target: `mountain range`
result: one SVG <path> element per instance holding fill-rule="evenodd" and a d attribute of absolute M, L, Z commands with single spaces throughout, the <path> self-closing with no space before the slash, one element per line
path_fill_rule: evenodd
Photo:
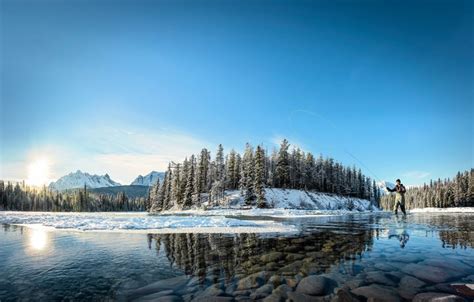
<path fill-rule="evenodd" d="M 126 187 L 111 179 L 108 174 L 102 175 L 91 174 L 77 170 L 76 172 L 72 172 L 60 178 L 56 181 L 49 184 L 49 188 L 52 190 L 61 191 L 72 189 L 81 188 L 85 186 L 92 189 L 98 188 L 117 187 L 119 186 Z M 140 175 L 129 185 L 134 186 L 139 186 L 148 187 L 154 184 L 158 179 L 163 180 L 164 176 L 164 172 L 159 172 L 153 171 L 148 174 L 144 176 Z"/>

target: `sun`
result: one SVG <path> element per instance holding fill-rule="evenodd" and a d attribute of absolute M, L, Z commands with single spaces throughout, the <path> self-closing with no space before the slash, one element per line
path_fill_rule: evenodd
<path fill-rule="evenodd" d="M 41 158 L 36 160 L 29 164 L 28 169 L 28 174 L 27 183 L 30 185 L 36 186 L 40 186 L 45 184 L 49 181 L 50 171 L 50 164 L 49 160 L 45 158 Z"/>

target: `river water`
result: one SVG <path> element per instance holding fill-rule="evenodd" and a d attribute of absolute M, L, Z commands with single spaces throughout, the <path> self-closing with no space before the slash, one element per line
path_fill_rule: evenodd
<path fill-rule="evenodd" d="M 469 285 L 474 283 L 474 214 L 411 214 L 404 218 L 385 213 L 314 217 L 280 218 L 279 223 L 295 225 L 299 232 L 286 233 L 194 234 L 153 234 L 86 232 L 38 229 L 8 224 L 1 225 L 0 236 L 0 301 L 133 301 L 248 301 L 252 300 L 279 301 L 364 301 L 368 299 L 382 301 L 404 301 L 446 295 L 458 296 L 460 300 L 471 301 L 474 297 Z"/>

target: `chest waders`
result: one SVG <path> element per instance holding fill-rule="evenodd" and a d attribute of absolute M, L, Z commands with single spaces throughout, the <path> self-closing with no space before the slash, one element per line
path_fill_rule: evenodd
<path fill-rule="evenodd" d="M 404 215 L 406 215 L 405 206 L 405 194 L 403 193 L 396 192 L 395 202 L 394 209 L 395 214 L 398 214 L 398 206 L 400 206 L 401 210 L 402 211 Z"/>

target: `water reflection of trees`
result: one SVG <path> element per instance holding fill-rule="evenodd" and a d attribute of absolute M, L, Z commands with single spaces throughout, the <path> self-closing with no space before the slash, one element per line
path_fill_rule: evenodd
<path fill-rule="evenodd" d="M 437 231 L 443 248 L 474 248 L 474 226 L 474 217 L 471 215 L 442 215 L 436 214 L 432 215 L 429 214 L 425 215 L 419 215 L 414 218 L 415 222 L 430 225 Z"/>
<path fill-rule="evenodd" d="M 442 243 L 443 248 L 465 248 L 463 249 L 470 248 L 474 248 L 474 232 L 465 231 L 461 232 L 462 231 L 440 231 L 439 233 L 440 239 Z"/>
<path fill-rule="evenodd" d="M 171 264 L 183 269 L 186 274 L 197 276 L 203 280 L 207 277 L 216 281 L 222 278 L 229 282 L 235 275 L 241 274 L 246 275 L 261 271 L 279 272 L 284 275 L 301 273 L 306 274 L 326 271 L 332 265 L 343 259 L 348 260 L 355 259 L 372 246 L 373 242 L 373 236 L 370 229 L 353 231 L 349 234 L 330 231 L 318 232 L 302 236 L 286 237 L 275 237 L 271 238 L 255 234 L 157 234 L 148 236 L 150 246 L 154 245 L 158 253 L 165 253 Z"/>

